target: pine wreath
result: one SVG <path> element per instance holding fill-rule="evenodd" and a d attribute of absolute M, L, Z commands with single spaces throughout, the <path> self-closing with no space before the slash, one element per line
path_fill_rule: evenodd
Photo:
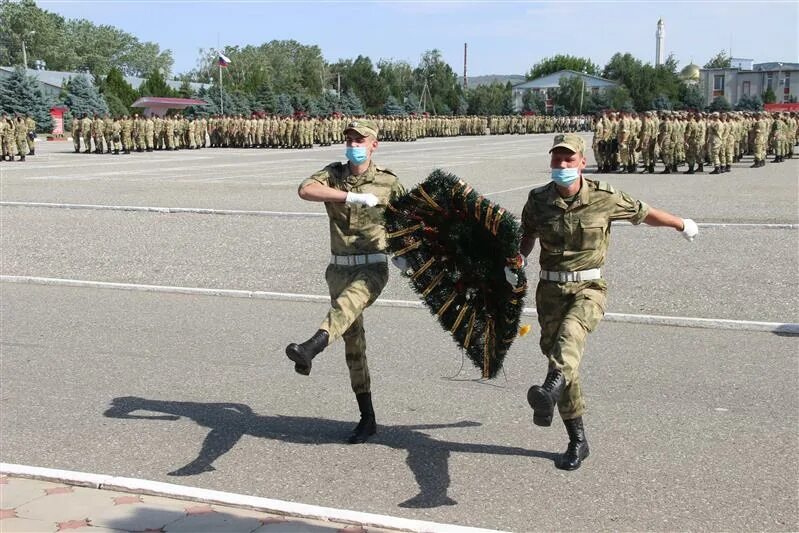
<path fill-rule="evenodd" d="M 389 251 L 408 260 L 408 270 L 403 273 L 445 330 L 449 331 L 457 344 L 486 378 L 494 378 L 501 368 L 506 354 L 517 335 L 526 287 L 526 278 L 522 265 L 517 262 L 521 232 L 517 220 L 503 208 L 480 195 L 468 184 L 456 176 L 436 169 L 425 181 L 389 204 L 385 214 Z M 518 287 L 512 288 L 505 279 L 504 266 L 509 266 L 518 276 Z"/>

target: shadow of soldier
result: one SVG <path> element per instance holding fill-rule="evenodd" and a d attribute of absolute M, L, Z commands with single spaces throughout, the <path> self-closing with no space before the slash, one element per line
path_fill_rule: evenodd
<path fill-rule="evenodd" d="M 199 425 L 210 428 L 196 459 L 167 474 L 171 476 L 187 476 L 214 471 L 213 462 L 228 451 L 245 435 L 300 444 L 341 444 L 351 429 L 351 422 L 278 415 L 256 415 L 248 405 L 235 403 L 207 403 L 152 400 L 135 397 L 120 397 L 112 400 L 112 405 L 103 415 L 112 418 L 174 421 L 184 417 L 189 418 Z M 462 421 L 449 424 L 428 424 L 382 427 L 380 433 L 371 439 L 370 443 L 408 451 L 406 462 L 419 486 L 419 494 L 399 504 L 400 507 L 417 508 L 429 508 L 458 504 L 446 495 L 450 482 L 448 462 L 451 452 L 492 454 L 544 458 L 554 461 L 559 454 L 513 447 L 453 442 L 433 439 L 422 431 L 436 429 L 474 427 L 481 424 L 471 421 Z M 152 415 L 131 414 L 138 411 L 161 413 Z"/>

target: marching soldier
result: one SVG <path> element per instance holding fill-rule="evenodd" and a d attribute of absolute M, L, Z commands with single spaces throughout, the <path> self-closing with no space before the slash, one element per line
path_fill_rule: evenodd
<path fill-rule="evenodd" d="M 349 370 L 352 389 L 355 394 L 362 418 L 348 439 L 351 444 L 363 443 L 376 433 L 376 424 L 371 395 L 371 382 L 366 356 L 366 347 L 362 312 L 376 300 L 388 281 L 386 242 L 383 212 L 391 199 L 404 193 L 404 189 L 393 172 L 374 163 L 371 158 L 378 145 L 378 130 L 373 121 L 357 120 L 346 125 L 344 133 L 347 139 L 346 163 L 332 163 L 301 183 L 297 194 L 306 201 L 324 202 L 329 216 L 332 257 L 326 271 L 326 280 L 329 287 L 332 306 L 316 333 L 308 340 L 300 344 L 292 343 L 286 347 L 286 354 L 295 364 L 295 372 L 304 375 L 310 375 L 313 358 L 338 338 L 344 338 L 346 360 Z"/>

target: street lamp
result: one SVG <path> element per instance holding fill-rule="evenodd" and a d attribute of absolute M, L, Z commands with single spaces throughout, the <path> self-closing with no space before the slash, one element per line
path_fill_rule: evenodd
<path fill-rule="evenodd" d="M 28 66 L 27 61 L 27 55 L 25 42 L 24 38 L 30 35 L 34 35 L 36 33 L 35 30 L 32 30 L 23 35 L 22 42 L 23 64 L 25 69 L 27 70 Z"/>

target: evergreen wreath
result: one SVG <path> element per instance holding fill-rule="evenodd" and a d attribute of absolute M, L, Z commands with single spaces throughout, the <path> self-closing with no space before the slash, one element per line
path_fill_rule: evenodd
<path fill-rule="evenodd" d="M 391 201 L 385 212 L 389 251 L 407 260 L 408 268 L 403 274 L 445 330 L 449 331 L 457 344 L 486 378 L 494 378 L 501 368 L 506 354 L 517 335 L 527 286 L 525 273 L 519 258 L 520 228 L 516 219 L 503 208 L 480 195 L 468 184 L 456 176 L 436 169 L 426 180 L 405 194 Z M 511 287 L 505 277 L 504 266 L 509 266 L 518 276 L 517 287 Z"/>

